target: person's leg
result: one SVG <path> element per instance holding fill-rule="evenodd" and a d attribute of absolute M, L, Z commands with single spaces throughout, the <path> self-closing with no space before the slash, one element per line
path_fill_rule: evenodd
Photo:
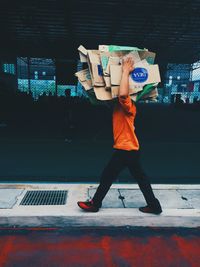
<path fill-rule="evenodd" d="M 130 151 L 130 154 L 128 158 L 127 159 L 127 163 L 129 170 L 131 174 L 136 180 L 142 193 L 146 201 L 148 206 L 155 209 L 162 209 L 158 200 L 155 196 L 152 189 L 149 178 L 147 176 L 144 172 L 141 166 L 140 161 L 140 151 Z"/>
<path fill-rule="evenodd" d="M 102 204 L 102 201 L 106 195 L 115 179 L 116 179 L 118 175 L 122 170 L 125 166 L 125 151 L 121 150 L 115 150 L 110 160 L 104 169 L 101 176 L 100 183 L 92 200 L 95 206 L 99 207 L 100 208 Z"/>

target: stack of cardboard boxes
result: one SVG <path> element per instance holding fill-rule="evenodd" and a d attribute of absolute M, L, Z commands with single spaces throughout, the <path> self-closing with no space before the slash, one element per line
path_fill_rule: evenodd
<path fill-rule="evenodd" d="M 140 49 L 135 47 L 131 47 L 110 45 L 99 45 L 99 50 L 87 50 L 81 45 L 78 49 L 81 62 L 87 63 L 88 68 L 82 70 L 74 74 L 78 77 L 79 81 L 88 94 L 88 96 L 101 101 L 114 100 L 118 95 L 122 72 L 122 60 L 126 57 L 131 57 L 134 62 L 134 69 L 129 76 L 129 93 L 133 101 L 148 100 L 155 101 L 158 95 L 157 86 L 160 81 L 159 65 L 154 64 L 155 57 L 155 53 L 151 52 L 146 49 Z"/>

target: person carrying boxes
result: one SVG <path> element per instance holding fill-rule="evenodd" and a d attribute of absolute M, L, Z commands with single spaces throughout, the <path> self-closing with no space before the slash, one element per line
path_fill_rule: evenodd
<path fill-rule="evenodd" d="M 110 160 L 104 169 L 101 176 L 100 183 L 92 199 L 87 201 L 78 201 L 77 204 L 82 209 L 89 212 L 98 212 L 102 205 L 103 200 L 110 188 L 112 184 L 116 179 L 118 175 L 127 166 L 131 174 L 136 180 L 143 195 L 146 201 L 147 205 L 139 208 L 140 212 L 159 214 L 163 211 L 160 202 L 155 196 L 150 183 L 149 179 L 144 172 L 140 163 L 140 146 L 135 131 L 134 122 L 136 114 L 136 106 L 129 94 L 129 75 L 134 69 L 134 63 L 132 58 L 127 57 L 122 63 L 122 76 L 119 89 L 118 100 L 113 111 L 113 122 L 114 152 Z"/>

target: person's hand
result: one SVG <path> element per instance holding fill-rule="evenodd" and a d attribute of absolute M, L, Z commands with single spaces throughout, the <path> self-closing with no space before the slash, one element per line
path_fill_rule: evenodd
<path fill-rule="evenodd" d="M 124 73 L 128 73 L 128 74 L 134 70 L 134 62 L 132 58 L 130 57 L 127 58 L 122 61 L 122 69 Z"/>

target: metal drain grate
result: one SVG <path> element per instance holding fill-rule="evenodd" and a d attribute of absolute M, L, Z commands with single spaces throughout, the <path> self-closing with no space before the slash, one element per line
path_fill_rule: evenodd
<path fill-rule="evenodd" d="M 30 190 L 32 191 L 27 191 L 20 204 L 21 205 L 65 205 L 66 203 L 67 195 L 67 191 L 65 190 Z"/>

